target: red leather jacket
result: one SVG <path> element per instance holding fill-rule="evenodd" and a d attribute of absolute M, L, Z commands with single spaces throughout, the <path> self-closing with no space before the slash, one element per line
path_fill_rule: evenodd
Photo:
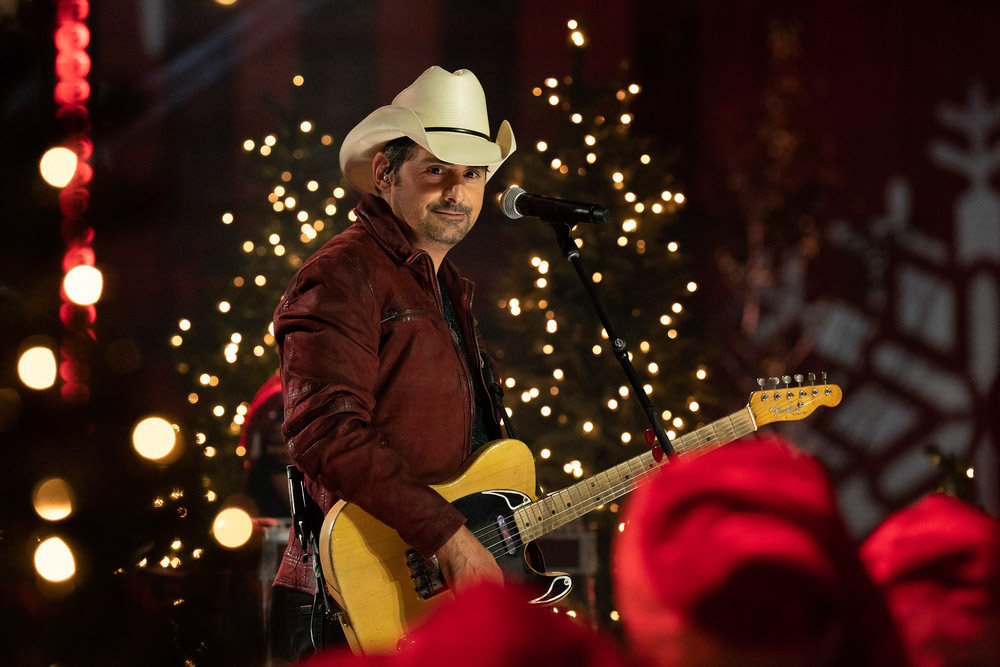
<path fill-rule="evenodd" d="M 425 251 L 413 249 L 403 233 L 404 225 L 382 199 L 367 194 L 355 209 L 359 221 L 329 241 L 304 263 L 289 285 L 274 315 L 274 333 L 278 346 L 284 398 L 284 439 L 294 462 L 304 473 L 307 490 L 326 513 L 339 498 L 356 504 L 399 532 L 403 539 L 427 557 L 437 551 L 466 519 L 429 486 L 453 476 L 469 454 L 474 405 L 474 383 L 484 383 L 482 368 L 470 370 L 444 318 L 438 286 L 448 290 L 462 326 L 470 360 L 478 360 L 481 341 L 470 313 L 474 286 L 446 259 L 435 276 L 431 259 Z M 274 584 L 308 592 L 315 590 L 311 565 L 301 563 L 302 550 L 291 534 Z M 483 417 L 500 423 L 496 410 Z"/>

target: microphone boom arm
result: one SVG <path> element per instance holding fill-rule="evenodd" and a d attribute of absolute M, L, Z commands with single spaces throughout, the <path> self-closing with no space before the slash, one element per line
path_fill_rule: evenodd
<path fill-rule="evenodd" d="M 551 225 L 556 235 L 559 246 L 565 258 L 572 263 L 594 307 L 611 343 L 612 352 L 621 365 L 630 385 L 648 420 L 664 453 L 672 460 L 676 459 L 676 454 L 664 430 L 659 416 L 641 383 L 629 358 L 625 341 L 617 335 L 598 297 L 595 284 L 584 269 L 579 249 L 572 238 L 570 225 L 564 222 L 552 222 Z"/>

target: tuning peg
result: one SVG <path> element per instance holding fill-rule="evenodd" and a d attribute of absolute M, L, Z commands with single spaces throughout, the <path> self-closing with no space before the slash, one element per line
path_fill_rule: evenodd
<path fill-rule="evenodd" d="M 827 373 L 828 372 L 824 371 L 822 373 L 823 384 L 827 384 Z"/>
<path fill-rule="evenodd" d="M 786 388 L 788 387 L 792 379 L 789 375 L 784 375 L 783 377 L 782 375 L 782 380 L 784 383 Z"/>
<path fill-rule="evenodd" d="M 801 374 L 795 374 L 794 377 L 795 381 L 799 384 L 797 385 L 801 387 L 801 386 L 803 379 L 803 375 Z"/>
<path fill-rule="evenodd" d="M 775 388 L 779 385 L 780 381 L 781 380 L 777 377 L 772 377 L 768 379 Z"/>
<path fill-rule="evenodd" d="M 756 381 L 760 388 L 763 390 L 765 385 L 765 379 L 763 378 L 757 378 Z"/>
<path fill-rule="evenodd" d="M 815 373 L 811 372 L 809 373 L 808 374 L 808 379 L 812 385 L 813 383 L 814 385 L 816 377 Z"/>

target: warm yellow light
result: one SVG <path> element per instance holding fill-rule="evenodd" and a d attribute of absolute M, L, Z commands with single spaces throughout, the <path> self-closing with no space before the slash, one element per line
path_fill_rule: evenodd
<path fill-rule="evenodd" d="M 73 491 L 64 479 L 54 477 L 46 479 L 37 485 L 33 494 L 33 505 L 36 512 L 43 519 L 50 521 L 57 521 L 67 517 L 73 512 Z"/>
<path fill-rule="evenodd" d="M 570 19 L 567 23 L 567 27 L 571 30 L 575 30 L 578 26 L 578 22 L 574 19 Z"/>
<path fill-rule="evenodd" d="M 596 356 L 600 354 L 602 349 L 600 345 L 595 344 L 592 348 L 592 353 Z"/>
<path fill-rule="evenodd" d="M 619 392 L 618 392 L 621 398 L 627 398 L 629 394 L 629 390 L 628 387 L 624 386 L 620 386 L 619 388 Z"/>
<path fill-rule="evenodd" d="M 648 384 L 646 384 L 642 386 L 644 390 L 647 395 L 653 393 L 653 389 L 652 385 Z"/>
<path fill-rule="evenodd" d="M 618 408 L 618 401 L 615 399 L 609 399 L 607 403 L 607 407 L 612 410 L 614 410 Z"/>
<path fill-rule="evenodd" d="M 140 421 L 134 428 L 132 434 L 133 447 L 140 456 L 152 460 L 158 460 L 167 456 L 175 448 L 177 428 L 163 418 L 157 417 L 149 417 Z"/>
<path fill-rule="evenodd" d="M 510 377 L 506 379 L 505 383 L 506 387 L 510 388 L 514 387 L 516 383 L 514 377 Z"/>
<path fill-rule="evenodd" d="M 625 219 L 622 224 L 622 230 L 625 232 L 632 232 L 636 230 L 637 224 L 636 220 L 632 219 Z"/>
<path fill-rule="evenodd" d="M 661 194 L 661 198 L 665 201 L 669 201 L 673 198 L 673 194 L 669 191 L 663 191 Z"/>
<path fill-rule="evenodd" d="M 585 41 L 584 35 L 579 31 L 573 31 L 570 36 L 572 41 L 575 45 L 579 47 L 584 45 Z"/>
<path fill-rule="evenodd" d="M 704 380 L 707 376 L 707 371 L 704 369 L 698 369 L 696 373 L 696 377 L 700 380 Z"/>
<path fill-rule="evenodd" d="M 245 544 L 251 537 L 253 528 L 252 519 L 247 512 L 239 508 L 232 507 L 223 510 L 217 515 L 213 523 L 212 531 L 215 538 L 222 546 L 229 548 L 237 548 Z"/>
<path fill-rule="evenodd" d="M 660 323 L 665 326 L 669 325 L 672 321 L 672 319 L 669 315 L 663 314 L 660 319 Z"/>
<path fill-rule="evenodd" d="M 267 284 L 266 277 L 262 274 L 255 276 L 254 281 L 256 285 L 261 287 Z"/>
<path fill-rule="evenodd" d="M 309 121 L 302 121 L 299 126 L 301 131 L 306 133 L 310 132 L 313 128 L 313 124 Z"/>
<path fill-rule="evenodd" d="M 685 199 L 684 195 L 680 193 L 676 193 L 674 196 L 674 201 L 679 204 L 682 204 L 685 200 Z"/>
<path fill-rule="evenodd" d="M 627 237 L 621 236 L 616 240 L 617 245 L 621 247 L 625 247 L 628 243 L 628 241 Z"/>
<path fill-rule="evenodd" d="M 618 531 L 621 532 L 623 532 L 625 528 L 625 523 L 623 522 L 618 524 Z"/>
<path fill-rule="evenodd" d="M 225 408 L 221 405 L 215 405 L 212 412 L 215 416 L 220 417 L 225 414 Z"/>
<path fill-rule="evenodd" d="M 631 434 L 627 432 L 623 432 L 620 437 L 622 443 L 624 444 L 628 444 L 631 440 Z"/>
<path fill-rule="evenodd" d="M 603 274 L 599 272 L 594 272 L 592 275 L 592 281 L 595 283 L 599 283 L 601 282 L 603 278 Z"/>
<path fill-rule="evenodd" d="M 549 263 L 546 261 L 540 261 L 538 267 L 539 273 L 544 274 L 548 272 L 549 268 Z"/>
<path fill-rule="evenodd" d="M 44 390 L 53 386 L 57 376 L 57 364 L 54 352 L 49 347 L 37 346 L 27 350 L 20 356 L 17 367 L 19 379 L 28 387 L 37 390 Z"/>
<path fill-rule="evenodd" d="M 694 292 L 698 289 L 698 286 L 696 282 L 692 281 L 687 283 L 686 287 L 688 291 L 693 293 Z"/>
<path fill-rule="evenodd" d="M 595 145 L 596 141 L 596 138 L 592 135 L 589 135 L 589 134 L 584 137 L 584 141 L 586 145 L 591 146 Z"/>
<path fill-rule="evenodd" d="M 338 199 L 342 198 L 346 195 L 346 191 L 341 187 L 336 187 L 333 191 L 333 196 Z"/>
<path fill-rule="evenodd" d="M 286 208 L 291 209 L 295 207 L 297 202 L 295 198 L 290 196 L 285 199 L 283 203 Z"/>
<path fill-rule="evenodd" d="M 558 169 L 562 166 L 562 162 L 559 158 L 555 158 L 551 161 L 550 165 L 552 169 Z"/>
<path fill-rule="evenodd" d="M 271 151 L 271 147 L 267 145 L 264 145 L 260 147 L 259 151 L 261 155 L 266 156 L 270 155 Z"/>
<path fill-rule="evenodd" d="M 652 363 L 649 363 L 647 368 L 650 373 L 654 375 L 658 373 L 658 364 L 654 362 L 650 362 Z"/>
<path fill-rule="evenodd" d="M 298 87 L 298 86 L 302 86 L 304 82 L 304 77 L 300 75 L 295 75 L 292 80 L 293 84 L 294 85 Z"/>
<path fill-rule="evenodd" d="M 319 186 L 318 182 L 314 180 L 309 180 L 306 184 L 307 189 L 312 192 L 317 191 Z"/>
<path fill-rule="evenodd" d="M 54 187 L 61 188 L 66 186 L 72 179 L 76 171 L 78 159 L 76 153 L 66 148 L 56 147 L 46 151 L 40 159 L 39 166 L 42 177 L 48 183 Z"/>
<path fill-rule="evenodd" d="M 557 380 L 562 380 L 564 376 L 564 374 L 562 370 L 557 368 L 553 370 L 553 377 Z"/>
<path fill-rule="evenodd" d="M 244 151 L 252 151 L 255 147 L 255 142 L 251 139 L 246 139 L 243 144 Z"/>
<path fill-rule="evenodd" d="M 79 305 L 90 305 L 96 303 L 100 298 L 103 287 L 103 276 L 99 270 L 94 267 L 86 265 L 78 265 L 67 272 L 63 281 L 63 287 L 69 300 Z"/>
<path fill-rule="evenodd" d="M 553 319 L 546 322 L 546 331 L 549 333 L 554 333 L 557 331 L 558 327 L 556 320 Z"/>
<path fill-rule="evenodd" d="M 540 411 L 540 415 L 548 417 L 551 413 L 551 409 L 550 407 L 546 405 L 547 406 L 541 406 Z"/>
<path fill-rule="evenodd" d="M 677 428 L 683 428 L 684 424 L 684 423 L 683 419 L 679 417 L 675 417 L 672 421 L 673 426 Z"/>
<path fill-rule="evenodd" d="M 574 124 L 578 124 L 582 122 L 583 118 L 581 113 L 575 113 L 571 115 L 570 119 Z"/>
<path fill-rule="evenodd" d="M 254 246 L 253 242 L 249 241 L 245 241 L 242 247 L 245 252 L 249 253 L 253 251 L 255 246 Z"/>
<path fill-rule="evenodd" d="M 612 610 L 609 616 L 612 621 L 618 622 L 620 619 L 620 613 L 616 610 Z"/>
<path fill-rule="evenodd" d="M 619 172 L 614 172 L 612 175 L 612 180 L 616 183 L 622 183 L 624 179 L 623 173 Z"/>
<path fill-rule="evenodd" d="M 545 85 L 550 88 L 555 88 L 558 84 L 558 80 L 552 77 L 550 77 L 545 80 Z"/>
<path fill-rule="evenodd" d="M 524 391 L 521 395 L 521 400 L 526 403 L 530 402 L 531 398 L 532 398 L 530 392 L 528 391 Z"/>
<path fill-rule="evenodd" d="M 668 251 L 672 252 L 676 252 L 678 250 L 679 246 L 677 242 L 672 241 L 667 244 L 667 247 Z"/>
<path fill-rule="evenodd" d="M 629 124 L 632 120 L 632 115 L 627 113 L 620 116 L 620 120 L 622 124 Z"/>
<path fill-rule="evenodd" d="M 536 149 L 540 152 L 544 152 L 548 147 L 547 143 L 545 141 L 539 140 L 536 144 Z"/>
<path fill-rule="evenodd" d="M 222 5 L 227 6 L 235 4 L 236 0 L 215 0 L 216 3 Z"/>
<path fill-rule="evenodd" d="M 232 305 L 227 301 L 221 301 L 218 305 L 218 310 L 223 313 L 228 313 Z"/>
<path fill-rule="evenodd" d="M 221 220 L 224 224 L 230 224 L 234 221 L 234 217 L 231 212 L 227 212 L 222 215 Z"/>
<path fill-rule="evenodd" d="M 663 211 L 663 207 L 659 202 L 655 202 L 657 203 L 652 204 L 651 209 L 654 213 L 658 214 L 662 212 Z"/>
<path fill-rule="evenodd" d="M 968 469 L 967 467 L 966 474 L 967 478 L 973 479 L 975 474 L 974 468 L 973 467 L 969 467 Z"/>
<path fill-rule="evenodd" d="M 695 401 L 691 401 L 688 406 L 689 410 L 693 412 L 697 412 L 700 408 L 699 402 Z"/>
<path fill-rule="evenodd" d="M 672 304 L 671 309 L 674 313 L 681 313 L 683 308 L 681 303 L 675 302 L 676 303 Z"/>
<path fill-rule="evenodd" d="M 265 145 L 270 146 L 274 146 L 276 142 L 276 137 L 273 135 L 267 135 L 264 140 Z"/>
<path fill-rule="evenodd" d="M 175 335 L 171 337 L 170 342 L 173 347 L 180 347 L 183 342 L 183 337 L 179 335 Z"/>
<path fill-rule="evenodd" d="M 75 562 L 72 552 L 66 543 L 60 537 L 51 537 L 40 544 L 35 551 L 34 558 L 35 569 L 42 578 L 52 582 L 62 582 L 71 578 L 75 573 Z"/>
<path fill-rule="evenodd" d="M 643 353 L 647 353 L 648 352 L 650 348 L 650 344 L 646 341 L 641 341 L 640 344 L 640 349 Z"/>
<path fill-rule="evenodd" d="M 547 280 L 544 278 L 538 278 L 535 282 L 536 287 L 540 289 L 545 288 L 547 285 Z"/>
<path fill-rule="evenodd" d="M 542 449 L 539 454 L 541 459 L 546 459 L 550 458 L 551 454 L 550 450 L 546 448 L 547 449 Z"/>

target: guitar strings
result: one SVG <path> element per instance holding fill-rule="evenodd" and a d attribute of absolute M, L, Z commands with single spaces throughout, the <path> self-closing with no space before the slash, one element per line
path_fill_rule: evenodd
<path fill-rule="evenodd" d="M 587 500 L 573 509 L 566 508 L 558 511 L 551 516 L 560 522 L 564 515 L 578 512 L 577 517 L 585 514 L 602 504 L 617 498 L 643 483 L 648 476 L 653 473 L 659 473 L 665 463 L 670 463 L 668 458 L 654 467 L 646 469 L 639 473 L 629 480 L 624 480 L 608 488 L 607 493 L 611 493 L 610 497 L 606 496 L 601 500 L 596 496 Z M 683 454 L 689 454 L 706 449 L 716 449 L 733 440 L 723 442 L 716 441 L 708 442 L 698 442 L 678 453 Z M 501 536 L 501 540 L 483 545 L 495 558 L 508 550 L 507 540 Z M 473 535 L 478 539 L 485 538 L 498 529 L 491 525 L 476 531 Z M 521 538 L 520 530 L 515 537 L 511 537 L 511 546 L 516 548 L 525 544 Z M 812 397 L 802 404 L 807 405 L 819 401 L 819 397 Z M 542 503 L 545 499 L 531 503 L 529 507 Z M 735 436 L 736 430 L 733 426 L 731 431 Z M 544 522 L 546 518 L 539 518 L 538 522 Z M 675 444 L 681 444 L 682 437 Z M 573 487 L 569 486 L 557 493 Z M 642 454 L 633 458 L 642 458 Z M 731 423 L 732 414 L 728 417 Z M 498 552 L 493 551 L 499 546 Z M 630 459 L 623 463 L 629 463 Z"/>

